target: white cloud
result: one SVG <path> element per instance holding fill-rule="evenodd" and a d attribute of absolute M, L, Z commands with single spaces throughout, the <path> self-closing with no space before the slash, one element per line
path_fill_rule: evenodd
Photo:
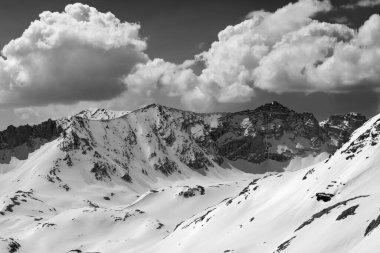
<path fill-rule="evenodd" d="M 196 76 L 191 67 L 197 62 L 193 61 L 185 61 L 183 64 L 177 65 L 173 63 L 167 62 L 162 59 L 155 59 L 143 64 L 138 64 L 134 72 L 131 74 L 125 77 L 124 81 L 128 89 L 125 95 L 123 96 L 132 97 L 143 104 L 149 101 L 154 101 L 165 104 L 169 103 L 169 100 L 179 100 L 185 108 L 198 111 L 205 111 L 212 108 L 213 98 L 212 94 L 208 94 L 209 90 L 204 90 L 198 76 Z"/>
<path fill-rule="evenodd" d="M 259 11 L 251 13 L 250 18 L 235 26 L 229 26 L 218 34 L 218 41 L 214 42 L 209 50 L 195 57 L 197 59 L 190 63 L 194 64 L 198 61 L 203 61 L 206 65 L 201 74 L 197 76 L 188 64 L 177 65 L 157 59 L 138 65 L 135 72 L 125 78 L 129 93 L 134 93 L 142 101 L 153 99 L 158 102 L 165 94 L 167 99 L 178 97 L 184 106 L 188 109 L 200 111 L 209 111 L 215 109 L 213 106 L 218 103 L 229 103 L 246 102 L 254 98 L 254 71 L 260 64 L 261 59 L 268 54 L 276 43 L 280 41 L 285 34 L 298 30 L 312 22 L 310 17 L 321 11 L 328 11 L 331 7 L 328 1 L 304 0 L 293 4 L 289 4 L 273 13 Z"/>
<path fill-rule="evenodd" d="M 150 59 L 143 53 L 147 44 L 138 36 L 140 25 L 121 22 L 109 13 L 100 13 L 93 8 L 81 4 L 69 5 L 63 13 L 54 13 L 46 12 L 26 30 L 22 36 L 6 46 L 3 51 L 5 58 L 0 61 L 0 103 L 9 104 L 15 101 L 19 104 L 37 105 L 31 110 L 19 109 L 16 111 L 24 117 L 31 113 L 38 112 L 42 115 L 63 115 L 89 107 L 104 107 L 114 109 L 128 110 L 150 103 L 155 102 L 198 111 L 214 111 L 222 104 L 247 102 L 255 99 L 257 89 L 277 93 L 304 92 L 343 92 L 362 87 L 378 88 L 380 83 L 380 16 L 375 14 L 358 30 L 354 30 L 343 24 L 332 24 L 320 22 L 312 19 L 317 13 L 332 10 L 329 1 L 301 0 L 298 2 L 289 4 L 272 13 L 263 11 L 256 11 L 249 14 L 249 18 L 239 24 L 227 27 L 218 33 L 218 40 L 214 42 L 208 50 L 181 64 L 168 63 L 163 59 Z M 202 71 L 194 70 L 203 64 Z M 47 107 L 40 106 L 48 103 L 54 104 Z M 76 105 L 61 105 L 70 102 Z"/>
<path fill-rule="evenodd" d="M 344 8 L 353 9 L 359 7 L 372 7 L 379 6 L 380 4 L 380 0 L 360 0 L 355 3 L 343 5 Z"/>
<path fill-rule="evenodd" d="M 326 1 L 305 0 L 285 6 L 272 13 L 261 11 L 250 13 L 250 18 L 237 25 L 228 27 L 218 34 L 218 40 L 212 44 L 210 50 L 201 54 L 201 58 L 205 61 L 207 66 L 201 74 L 200 78 L 203 83 L 211 83 L 216 87 L 219 94 L 217 98 L 219 102 L 245 101 L 250 99 L 254 95 L 253 82 L 253 72 L 260 64 L 261 59 L 270 52 L 275 44 L 282 39 L 284 35 L 297 30 L 311 22 L 310 17 L 321 11 L 328 11 L 332 6 Z"/>
<path fill-rule="evenodd" d="M 255 96 L 255 90 L 259 89 L 276 93 L 302 92 L 306 93 L 317 92 L 345 92 L 362 87 L 370 87 L 377 88 L 380 83 L 380 16 L 375 14 L 357 31 L 343 24 L 330 24 L 310 19 L 318 12 L 331 10 L 331 5 L 326 1 L 302 0 L 296 3 L 287 5 L 273 13 L 261 11 L 249 13 L 250 18 L 234 26 L 229 26 L 218 34 L 218 41 L 214 42 L 209 50 L 197 56 L 197 60 L 204 61 L 205 67 L 200 75 L 196 75 L 188 67 L 171 64 L 166 70 L 162 67 L 158 78 L 154 78 L 137 87 L 153 87 L 149 84 L 155 83 L 154 90 L 164 89 L 170 96 L 179 96 L 183 104 L 189 109 L 200 108 L 210 110 L 214 109 L 214 105 L 222 103 L 234 103 L 251 101 Z M 138 76 L 140 81 L 145 74 L 145 67 L 140 67 Z M 168 64 L 161 60 L 160 66 Z M 130 81 L 137 77 L 130 75 Z M 182 77 L 179 82 L 178 76 Z M 162 86 L 156 85 L 162 83 Z"/>
<path fill-rule="evenodd" d="M 295 32 L 291 33 L 284 37 L 282 41 L 276 45 L 272 51 L 262 59 L 260 66 L 255 71 L 255 83 L 257 87 L 277 93 L 300 91 L 307 92 L 323 91 L 326 92 L 337 92 L 348 91 L 355 87 L 366 86 L 378 86 L 380 83 L 380 44 L 378 39 L 380 35 L 380 15 L 374 14 L 357 32 L 343 25 L 336 25 L 315 22 Z"/>
<path fill-rule="evenodd" d="M 52 103 L 73 103 L 84 100 L 101 100 L 115 97 L 125 90 L 125 86 L 121 80 L 122 76 L 130 72 L 135 65 L 140 62 L 146 62 L 149 58 L 142 52 L 146 47 L 146 43 L 138 35 L 140 25 L 122 22 L 110 13 L 102 13 L 91 7 L 77 3 L 66 7 L 64 12 L 60 13 L 47 11 L 40 14 L 40 19 L 32 22 L 22 35 L 5 46 L 1 52 L 4 58 L 0 58 L 0 103 L 4 106 L 13 106 L 42 105 Z"/>
<path fill-rule="evenodd" d="M 337 46 L 351 40 L 354 36 L 354 32 L 349 28 L 343 25 L 322 23 L 315 21 L 298 30 L 285 35 L 273 48 L 266 56 L 261 59 L 260 64 L 254 71 L 253 79 L 256 87 L 266 90 L 278 93 L 301 91 L 308 92 L 335 89 L 336 83 L 330 82 L 328 76 L 318 75 L 316 78 L 316 70 L 324 68 L 324 64 L 332 57 Z"/>

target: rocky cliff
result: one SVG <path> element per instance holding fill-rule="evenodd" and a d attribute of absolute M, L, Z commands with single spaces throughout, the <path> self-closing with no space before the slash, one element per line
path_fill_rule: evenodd
<path fill-rule="evenodd" d="M 358 113 L 349 113 L 345 115 L 333 115 L 328 118 L 320 123 L 321 128 L 326 132 L 328 136 L 332 143 L 332 147 L 339 147 L 348 141 L 351 135 L 355 130 L 363 125 L 367 120 L 365 116 Z"/>
<path fill-rule="evenodd" d="M 295 156 L 304 156 L 308 154 L 318 154 L 324 151 L 328 151 L 326 144 L 329 142 L 328 136 L 320 127 L 314 116 L 310 113 L 298 113 L 283 106 L 277 102 L 273 102 L 259 107 L 254 110 L 250 110 L 234 113 L 229 113 L 225 114 L 220 117 L 218 126 L 209 131 L 210 138 L 215 144 L 220 155 L 231 160 L 242 159 L 256 163 L 260 163 L 268 159 L 279 161 L 287 161 L 291 159 Z"/>
<path fill-rule="evenodd" d="M 17 158 L 23 160 L 27 158 L 29 153 L 34 151 L 44 144 L 58 137 L 62 131 L 62 129 L 57 122 L 49 119 L 49 120 L 33 126 L 27 125 L 16 127 L 11 125 L 5 130 L 0 132 L 0 163 L 9 163 L 12 156 Z"/>

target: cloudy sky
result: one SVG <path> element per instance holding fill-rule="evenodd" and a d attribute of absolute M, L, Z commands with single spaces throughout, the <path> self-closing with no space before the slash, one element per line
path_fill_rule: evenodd
<path fill-rule="evenodd" d="M 77 3 L 59 0 L 14 0 L 0 2 L 0 41 L 2 52 L 0 65 L 0 130 L 11 124 L 16 125 L 39 122 L 48 118 L 58 118 L 76 113 L 84 109 L 101 107 L 117 110 L 131 110 L 154 102 L 178 108 L 201 112 L 222 111 L 233 111 L 256 107 L 264 103 L 276 100 L 295 110 L 313 112 L 320 120 L 334 113 L 360 112 L 370 116 L 379 112 L 380 90 L 380 0 L 323 0 L 280 1 L 276 0 L 197 0 L 189 1 L 167 0 L 144 0 L 136 1 L 96 0 Z"/>

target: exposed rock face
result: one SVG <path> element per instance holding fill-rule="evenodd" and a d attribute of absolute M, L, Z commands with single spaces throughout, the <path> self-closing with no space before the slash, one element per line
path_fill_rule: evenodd
<path fill-rule="evenodd" d="M 53 138 L 58 136 L 62 130 L 60 127 L 58 127 L 55 121 L 49 119 L 49 120 L 37 125 L 31 126 L 27 125 L 16 127 L 12 126 L 8 126 L 6 130 L 0 132 L 0 148 L 2 149 L 7 148 L 11 148 L 16 147 L 22 144 L 27 142 L 32 139 L 37 138 L 49 140 Z"/>
<path fill-rule="evenodd" d="M 283 106 L 276 102 L 263 105 L 254 110 L 250 110 L 234 113 L 228 113 L 219 118 L 220 124 L 215 128 L 210 130 L 210 139 L 214 141 L 217 148 L 221 155 L 231 160 L 242 159 L 247 160 L 251 162 L 260 163 L 268 159 L 279 161 L 287 161 L 291 159 L 296 155 L 318 154 L 326 149 L 327 136 L 319 126 L 318 122 L 312 114 L 308 113 L 298 113 Z"/>
<path fill-rule="evenodd" d="M 172 174 L 175 171 L 177 171 L 177 165 L 172 161 L 171 161 L 166 157 L 163 162 L 160 160 L 159 159 L 159 163 L 154 164 L 154 168 L 157 170 L 161 171 L 163 174 L 168 175 Z"/>
<path fill-rule="evenodd" d="M 370 233 L 380 225 L 380 214 L 376 219 L 372 220 L 366 229 L 365 234 L 365 236 L 369 235 Z"/>
<path fill-rule="evenodd" d="M 355 214 L 356 209 L 360 206 L 359 205 L 356 205 L 352 206 L 345 210 L 338 216 L 336 220 L 341 220 L 345 219 L 349 216 L 355 215 L 356 213 Z"/>
<path fill-rule="evenodd" d="M 335 149 L 343 144 L 348 141 L 351 135 L 355 130 L 363 125 L 367 120 L 365 116 L 358 113 L 351 113 L 344 115 L 333 115 L 324 121 L 320 123 L 321 127 L 327 134 L 331 141 L 330 147 L 334 150 Z"/>
<path fill-rule="evenodd" d="M 62 129 L 57 122 L 49 119 L 49 120 L 33 126 L 27 125 L 16 127 L 12 126 L 8 126 L 6 130 L 0 132 L 0 163 L 8 163 L 13 156 L 19 159 L 26 159 L 29 153 L 39 148 L 43 144 L 52 140 L 58 137 L 62 131 Z"/>

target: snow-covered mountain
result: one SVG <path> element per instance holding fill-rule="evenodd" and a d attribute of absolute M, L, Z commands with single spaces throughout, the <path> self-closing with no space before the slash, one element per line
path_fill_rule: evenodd
<path fill-rule="evenodd" d="M 5 131 L 0 132 L 0 162 L 9 163 L 12 156 L 24 161 L 30 152 L 37 150 L 41 145 L 60 137 L 61 145 L 72 145 L 72 147 L 62 147 L 62 149 L 90 149 L 96 157 L 99 152 L 109 152 L 103 156 L 120 156 L 120 152 L 124 152 L 138 163 L 142 161 L 149 162 L 150 167 L 166 168 L 171 173 L 175 168 L 184 164 L 191 169 L 201 172 L 216 164 L 226 167 L 227 163 L 243 161 L 259 164 L 270 161 L 280 163 L 277 167 L 282 167 L 295 157 L 315 156 L 324 152 L 331 153 L 341 146 L 355 129 L 359 127 L 366 121 L 366 117 L 356 114 L 351 114 L 343 116 L 336 115 L 319 124 L 311 113 L 297 113 L 277 103 L 273 102 L 259 107 L 254 110 L 250 110 L 234 113 L 200 114 L 178 110 L 154 104 L 132 112 L 117 112 L 104 109 L 85 110 L 72 117 L 54 121 L 50 120 L 35 126 L 8 127 Z M 124 166 L 134 166 L 130 160 L 126 159 L 129 164 Z M 141 151 L 145 152 L 145 157 L 141 157 Z M 116 153 L 114 145 L 119 146 Z M 105 150 L 99 146 L 108 146 Z M 123 145 L 129 146 L 124 149 Z"/>
<path fill-rule="evenodd" d="M 197 114 L 153 104 L 131 112 L 113 112 L 105 109 L 84 111 L 74 116 L 54 121 L 48 121 L 36 126 L 11 127 L 0 133 L 0 153 L 2 157 L 0 168 L 0 252 L 241 252 L 363 252 L 376 246 L 376 227 L 380 222 L 376 214 L 377 173 L 376 158 L 379 117 L 373 118 L 355 132 L 347 143 L 342 146 L 345 138 L 364 123 L 365 118 L 355 114 L 340 117 L 335 116 L 320 124 L 311 113 L 298 113 L 275 102 L 254 109 L 235 113 Z"/>
<path fill-rule="evenodd" d="M 378 239 L 380 235 L 380 213 L 379 208 L 380 192 L 379 181 L 380 177 L 379 160 L 380 115 L 370 120 L 361 128 L 356 131 L 348 142 L 331 157 L 316 165 L 293 172 L 275 173 L 254 180 L 237 195 L 207 209 L 182 223 L 166 238 L 154 248 L 159 252 L 166 248 L 170 248 L 174 252 L 378 252 L 380 244 Z M 208 243 L 201 244 L 202 238 L 207 238 Z"/>

